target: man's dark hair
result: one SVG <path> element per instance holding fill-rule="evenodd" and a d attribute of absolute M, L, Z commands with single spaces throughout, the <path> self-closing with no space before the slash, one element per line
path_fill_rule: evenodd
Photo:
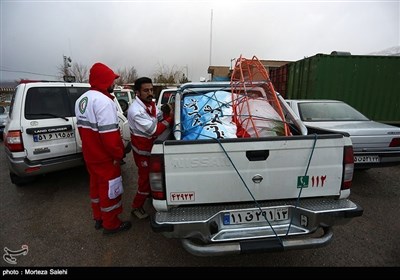
<path fill-rule="evenodd" d="M 152 83 L 152 79 L 147 77 L 140 77 L 142 78 L 138 78 L 134 83 L 134 90 L 136 91 L 140 91 L 142 84 L 147 83 Z"/>

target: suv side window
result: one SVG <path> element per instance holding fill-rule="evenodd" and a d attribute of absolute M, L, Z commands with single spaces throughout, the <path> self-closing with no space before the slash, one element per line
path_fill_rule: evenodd
<path fill-rule="evenodd" d="M 25 118 L 29 120 L 32 119 L 47 119 L 57 117 L 71 117 L 75 115 L 74 108 L 75 102 L 78 97 L 89 89 L 87 88 L 76 88 L 54 87 L 34 87 L 29 89 L 26 95 L 25 108 Z"/>

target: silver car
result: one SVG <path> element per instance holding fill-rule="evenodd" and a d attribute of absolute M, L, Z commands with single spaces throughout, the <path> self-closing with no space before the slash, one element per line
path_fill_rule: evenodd
<path fill-rule="evenodd" d="M 9 105 L 0 105 L 0 140 L 3 140 L 3 133 L 5 126 L 7 122 L 9 110 Z"/>
<path fill-rule="evenodd" d="M 400 164 L 400 127 L 380 123 L 369 119 L 354 108 L 347 104 L 341 101 L 331 100 L 301 100 L 287 99 L 286 101 L 296 114 L 297 114 L 307 127 L 313 127 L 349 133 L 353 144 L 355 168 L 360 169 L 389 166 Z"/>

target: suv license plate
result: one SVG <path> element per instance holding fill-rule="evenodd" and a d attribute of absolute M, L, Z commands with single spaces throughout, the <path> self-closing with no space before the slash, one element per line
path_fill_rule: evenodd
<path fill-rule="evenodd" d="M 240 224 L 247 223 L 265 222 L 265 217 L 269 221 L 280 221 L 289 219 L 289 213 L 288 208 L 276 208 L 263 210 L 264 215 L 258 210 L 250 210 L 230 212 L 224 214 L 223 221 L 224 225 Z"/>
<path fill-rule="evenodd" d="M 370 163 L 374 162 L 375 163 L 379 163 L 380 161 L 379 156 L 354 156 L 354 163 Z"/>
<path fill-rule="evenodd" d="M 39 142 L 44 141 L 55 140 L 59 139 L 70 138 L 74 137 L 74 132 L 55 132 L 57 133 L 53 133 L 39 134 L 33 135 L 34 142 Z"/>

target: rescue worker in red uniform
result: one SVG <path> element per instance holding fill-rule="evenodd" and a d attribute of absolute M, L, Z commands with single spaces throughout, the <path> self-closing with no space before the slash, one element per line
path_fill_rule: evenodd
<path fill-rule="evenodd" d="M 136 98 L 129 107 L 127 115 L 131 134 L 131 138 L 132 150 L 135 163 L 138 168 L 138 189 L 132 203 L 132 210 L 131 214 L 141 219 L 149 217 L 143 208 L 146 198 L 150 196 L 149 167 L 149 162 L 151 150 L 155 139 L 167 128 L 173 124 L 173 109 L 168 114 L 164 114 L 155 106 L 152 80 L 147 77 L 141 77 L 134 82 L 134 87 Z"/>
<path fill-rule="evenodd" d="M 131 227 L 131 222 L 127 221 L 123 222 L 119 219 L 118 215 L 122 212 L 122 206 L 121 195 L 123 191 L 120 163 L 124 156 L 124 146 L 121 137 L 118 123 L 117 108 L 113 100 L 114 96 L 110 94 L 113 92 L 114 82 L 119 76 L 112 71 L 109 67 L 101 63 L 95 63 L 90 70 L 89 81 L 91 89 L 78 98 L 75 104 L 75 110 L 77 121 L 77 125 L 82 142 L 82 149 L 83 155 L 90 178 L 90 194 L 92 210 L 96 229 L 103 229 L 103 234 L 111 234 L 126 230 Z"/>

